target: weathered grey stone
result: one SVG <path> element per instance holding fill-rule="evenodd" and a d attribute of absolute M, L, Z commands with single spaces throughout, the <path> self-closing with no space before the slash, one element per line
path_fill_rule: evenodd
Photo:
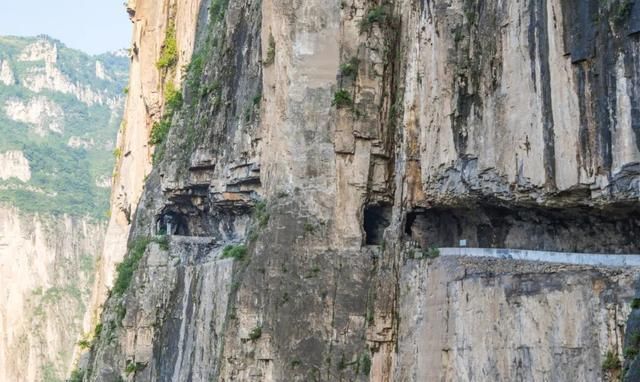
<path fill-rule="evenodd" d="M 601 364 L 607 350 L 619 357 L 638 272 L 583 267 L 474 259 L 429 259 L 429 247 L 472 233 L 471 245 L 508 243 L 516 248 L 590 252 L 633 253 L 637 248 L 638 164 L 640 157 L 637 123 L 640 56 L 637 39 L 622 32 L 611 7 L 592 0 L 584 3 L 559 0 L 513 2 L 425 1 L 389 1 L 383 9 L 363 0 L 332 2 L 317 0 L 216 1 L 208 24 L 197 27 L 202 34 L 196 52 L 205 62 L 195 78 L 186 77 L 185 105 L 173 121 L 163 159 L 153 167 L 133 220 L 132 237 L 154 235 L 158 220 L 169 213 L 191 237 L 209 237 L 218 246 L 247 244 L 244 260 L 237 260 L 227 296 L 216 293 L 216 304 L 228 298 L 227 318 L 208 318 L 220 346 L 204 351 L 181 369 L 172 368 L 181 353 L 200 350 L 206 335 L 186 343 L 171 333 L 198 329 L 188 314 L 177 313 L 190 302 L 202 307 L 201 295 L 187 290 L 183 275 L 158 311 L 173 317 L 145 335 L 140 352 L 154 366 L 135 374 L 135 379 L 180 381 L 195 377 L 191 370 L 211 370 L 207 377 L 222 381 L 430 381 L 593 380 L 618 378 L 620 370 L 605 376 Z M 125 367 L 128 353 L 97 347 L 92 377 Z M 174 271 L 152 270 L 146 261 L 137 273 L 136 287 L 152 290 Z M 154 301 L 136 292 L 127 296 L 125 305 L 138 306 Z M 411 218 L 423 213 L 437 218 L 413 226 Z M 127 331 L 150 329 L 127 319 Z M 174 238 L 168 256 L 184 260 L 176 251 Z M 194 264 L 195 274 L 208 274 L 203 264 Z M 357 62 L 348 74 L 343 64 Z"/>

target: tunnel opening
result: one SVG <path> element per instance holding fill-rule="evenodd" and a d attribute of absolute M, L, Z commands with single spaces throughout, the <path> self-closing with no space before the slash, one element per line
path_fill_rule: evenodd
<path fill-rule="evenodd" d="M 422 248 L 439 247 L 457 247 L 464 243 L 467 247 L 484 248 L 501 248 L 587 253 L 639 254 L 640 248 L 640 208 L 633 204 L 609 206 L 605 209 L 585 207 L 556 208 L 516 205 L 509 206 L 489 204 L 482 204 L 465 207 L 419 209 L 409 212 L 406 216 L 404 231 L 407 238 L 418 243 Z"/>
<path fill-rule="evenodd" d="M 251 205 L 244 203 L 219 203 L 203 198 L 189 196 L 182 198 L 173 198 L 173 203 L 165 206 L 155 218 L 156 225 L 155 232 L 159 235 L 170 235 L 200 237 L 207 237 L 223 241 L 238 240 L 246 235 L 246 231 L 251 218 Z"/>
<path fill-rule="evenodd" d="M 363 227 L 365 234 L 365 241 L 366 245 L 381 245 L 384 239 L 384 230 L 390 225 L 392 210 L 391 206 L 385 205 L 372 204 L 365 206 L 364 211 Z"/>
<path fill-rule="evenodd" d="M 185 216 L 176 212 L 170 211 L 162 214 L 157 218 L 156 225 L 156 233 L 160 235 L 171 235 L 190 236 L 189 231 L 187 220 Z"/>

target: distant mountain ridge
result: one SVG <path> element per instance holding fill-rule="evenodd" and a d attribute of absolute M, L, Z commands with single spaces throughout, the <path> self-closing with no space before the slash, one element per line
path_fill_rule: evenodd
<path fill-rule="evenodd" d="M 63 43 L 48 36 L 28 37 L 0 36 L 0 137 L 0 155 L 6 168 L 0 172 L 0 202 L 14 206 L 23 212 L 65 214 L 103 219 L 107 216 L 110 181 L 113 166 L 116 133 L 120 127 L 129 63 L 128 55 L 125 50 L 95 55 L 91 55 L 66 47 Z"/>

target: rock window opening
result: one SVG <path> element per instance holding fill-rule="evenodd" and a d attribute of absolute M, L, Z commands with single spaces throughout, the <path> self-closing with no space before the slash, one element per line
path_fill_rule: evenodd
<path fill-rule="evenodd" d="M 168 212 L 163 214 L 157 219 L 156 228 L 156 233 L 159 235 L 170 235 L 189 236 L 188 226 L 187 225 L 184 217 L 177 213 L 172 212 Z"/>
<path fill-rule="evenodd" d="M 391 206 L 375 205 L 366 205 L 364 211 L 364 215 L 363 226 L 366 239 L 365 238 L 366 245 L 382 245 L 384 230 L 390 225 L 392 209 Z"/>

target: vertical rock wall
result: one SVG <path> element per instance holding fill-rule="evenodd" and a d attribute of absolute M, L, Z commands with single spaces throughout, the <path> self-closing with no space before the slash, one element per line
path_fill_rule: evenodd
<path fill-rule="evenodd" d="M 610 352 L 621 354 L 624 348 L 624 330 L 630 307 L 624 303 L 633 297 L 638 273 L 566 266 L 556 266 L 487 260 L 443 259 L 431 264 L 421 260 L 409 261 L 402 270 L 399 310 L 402 314 L 398 329 L 397 361 L 393 376 L 374 374 L 372 380 L 423 381 L 535 381 L 539 380 L 562 381 L 580 380 L 585 381 L 607 380 L 603 372 L 601 355 Z"/>
<path fill-rule="evenodd" d="M 468 193 L 478 193 L 506 199 L 531 199 L 550 203 L 553 198 L 566 199 L 564 203 L 586 203 L 592 200 L 638 200 L 638 176 L 637 163 L 640 159 L 635 105 L 638 70 L 638 43 L 632 16 L 639 10 L 632 2 L 550 1 L 541 3 L 453 2 L 449 5 L 439 2 L 422 3 L 409 13 L 408 6 L 400 7 L 403 17 L 408 69 L 404 81 L 407 90 L 404 97 L 405 123 L 409 133 L 416 126 L 415 138 L 420 142 L 419 162 L 422 181 L 431 199 L 469 198 Z"/>
<path fill-rule="evenodd" d="M 72 364 L 73 349 L 82 332 L 82 318 L 90 299 L 91 291 L 89 287 L 94 277 L 96 257 L 103 242 L 104 226 L 87 219 L 67 217 L 51 217 L 27 214 L 3 205 L 0 209 L 0 277 L 3 286 L 0 300 L 0 381 L 31 381 L 56 380 L 66 375 Z"/>
<path fill-rule="evenodd" d="M 187 380 L 207 369 L 206 377 L 219 381 L 454 380 L 616 380 L 625 370 L 601 368 L 608 351 L 614 359 L 623 359 L 625 327 L 635 293 L 636 273 L 590 268 L 447 259 L 427 260 L 438 240 L 468 239 L 473 244 L 593 249 L 596 244 L 580 236 L 603 237 L 601 248 L 633 252 L 639 180 L 635 113 L 638 40 L 634 25 L 638 4 L 549 0 L 545 2 L 389 1 L 241 0 L 210 3 L 191 69 L 185 77 L 184 105 L 173 121 L 162 160 L 154 165 L 137 208 L 131 232 L 137 239 L 164 232 L 168 219 L 178 225 L 164 256 L 184 258 L 175 243 L 208 241 L 209 245 L 196 250 L 204 258 L 236 257 L 232 269 L 222 275 L 218 268 L 232 265 L 196 263 L 180 277 L 182 259 L 162 273 L 154 246 L 144 254 L 134 285 L 121 297 L 111 297 L 102 319 L 115 325 L 110 337 L 101 335 L 92 352 L 88 376 L 92 381 L 125 376 L 132 380 Z M 212 302 L 201 300 L 202 286 L 208 284 L 214 305 L 229 304 L 218 316 L 198 315 L 214 330 L 211 338 L 182 334 L 199 332 L 193 313 L 211 310 Z M 164 368 L 158 365 L 184 365 L 183 354 L 196 354 L 186 367 Z M 165 289 L 156 283 L 167 276 L 176 281 Z M 150 329 L 147 316 L 156 317 L 169 314 Z M 155 293 L 167 296 L 159 305 Z M 567 238 L 549 244 L 546 238 Z M 125 317 L 114 314 L 125 306 Z"/>
<path fill-rule="evenodd" d="M 111 214 L 107 230 L 105 243 L 98 272 L 91 310 L 85 320 L 85 325 L 88 329 L 94 324 L 99 306 L 104 302 L 108 288 L 112 286 L 115 266 L 125 255 L 130 226 L 147 176 L 150 172 L 153 146 L 148 143 L 152 126 L 162 118 L 163 108 L 163 89 L 168 82 L 172 82 L 179 88 L 185 65 L 189 62 L 194 47 L 197 23 L 203 1 L 199 0 L 180 2 L 165 0 L 161 1 L 129 0 L 126 4 L 133 26 L 133 35 L 130 49 L 131 61 L 128 91 L 124 117 L 118 136 L 117 148 L 121 154 L 114 170 L 111 203 Z M 169 24 L 175 26 L 175 40 L 178 48 L 177 55 L 177 62 L 171 70 L 167 71 L 160 70 L 156 65 L 166 40 L 167 28 Z"/>

